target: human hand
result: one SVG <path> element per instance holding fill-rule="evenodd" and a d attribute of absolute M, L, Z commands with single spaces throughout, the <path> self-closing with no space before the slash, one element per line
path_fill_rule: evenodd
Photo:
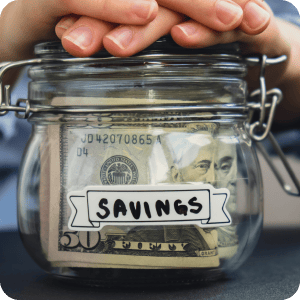
<path fill-rule="evenodd" d="M 90 56 L 105 46 L 108 51 L 114 55 L 121 56 L 129 56 L 138 52 L 151 44 L 161 36 L 171 32 L 176 41 L 180 40 L 182 28 L 191 28 L 192 22 L 218 32 L 228 32 L 237 28 L 248 34 L 255 34 L 261 32 L 267 27 L 270 17 L 264 7 L 264 3 L 259 0 L 250 1 L 244 0 L 209 1 L 193 2 L 178 0 L 132 0 L 105 0 L 93 1 L 71 0 L 18 0 L 11 3 L 3 10 L 0 20 L 2 45 L 0 46 L 1 54 L 1 60 L 13 60 L 31 57 L 33 46 L 37 42 L 56 38 L 54 30 L 56 24 L 56 35 L 62 39 L 63 46 L 74 56 Z M 185 15 L 194 19 L 184 23 L 179 27 L 174 25 L 182 23 Z M 195 47 L 209 46 L 203 38 Z M 253 18 L 260 24 L 254 27 L 254 22 L 250 17 L 256 16 L 260 12 L 261 18 Z M 74 29 L 78 29 L 76 34 L 80 33 L 80 38 L 76 40 Z M 120 43 L 120 36 L 123 42 L 127 39 L 127 45 Z M 128 24 L 128 26 L 116 26 L 119 24 Z M 79 48 L 79 41 L 83 42 Z M 185 41 L 186 45 L 191 42 Z M 157 1 L 160 6 L 158 10 Z M 86 35 L 86 40 L 82 39 Z"/>
<path fill-rule="evenodd" d="M 231 39 L 233 39 L 232 32 L 239 31 L 249 35 L 257 34 L 263 32 L 267 27 L 271 19 L 270 10 L 267 5 L 260 0 L 246 1 L 248 0 L 238 0 L 235 2 L 230 0 L 222 1 L 210 1 L 192 2 L 184 0 L 157 0 L 160 6 L 158 12 L 157 17 L 151 22 L 142 26 L 136 26 L 132 24 L 125 26 L 119 26 L 107 34 L 93 37 L 100 45 L 103 39 L 104 47 L 112 54 L 116 56 L 130 56 L 144 49 L 165 34 L 171 33 L 175 41 L 180 45 L 187 47 L 205 47 L 222 42 L 226 40 L 225 35 L 220 33 L 231 33 Z M 63 45 L 67 51 L 76 56 L 87 56 L 93 54 L 88 48 L 80 49 L 72 44 L 69 38 L 70 33 L 76 28 L 91 27 L 90 18 L 86 17 L 81 18 L 72 16 L 69 16 L 62 19 L 56 27 L 56 33 L 62 40 Z M 185 15 L 193 19 L 183 23 Z M 98 20 L 93 20 L 101 26 L 105 25 Z M 190 36 L 186 36 L 186 33 L 191 33 L 191 29 L 194 33 Z M 218 37 L 222 35 L 222 39 Z"/>
<path fill-rule="evenodd" d="M 83 15 L 87 16 L 79 19 L 79 21 L 87 19 L 90 25 L 90 29 L 94 37 L 86 51 L 82 53 L 77 53 L 87 57 L 90 53 L 98 51 L 102 46 L 102 38 L 96 38 L 101 37 L 115 27 L 114 23 L 122 24 L 141 25 L 145 24 L 153 20 L 157 16 L 158 6 L 156 0 L 99 0 L 97 1 L 89 0 L 18 0 L 10 3 L 3 9 L 0 19 L 0 36 L 1 42 L 0 49 L 1 61 L 7 61 L 23 59 L 33 57 L 33 45 L 41 41 L 57 39 L 55 32 L 55 27 L 61 17 L 68 15 L 77 16 Z"/>

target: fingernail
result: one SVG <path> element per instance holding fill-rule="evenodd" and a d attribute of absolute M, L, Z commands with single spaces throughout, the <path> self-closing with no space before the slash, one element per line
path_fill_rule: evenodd
<path fill-rule="evenodd" d="M 196 28 L 195 27 L 188 24 L 180 24 L 182 25 L 177 25 L 186 36 L 190 36 L 194 34 L 195 34 L 196 30 Z"/>
<path fill-rule="evenodd" d="M 57 27 L 58 27 L 62 28 L 66 30 L 70 28 L 75 22 L 72 18 L 67 18 L 65 19 L 64 19 L 59 22 L 58 21 Z"/>
<path fill-rule="evenodd" d="M 132 8 L 134 13 L 140 18 L 146 19 L 146 20 L 150 18 L 155 10 L 158 8 L 156 1 L 150 0 L 146 0 L 141 1 L 137 2 L 139 3 L 134 4 Z"/>
<path fill-rule="evenodd" d="M 70 32 L 68 35 L 63 37 L 63 38 L 68 40 L 79 47 L 79 48 L 84 49 L 91 45 L 93 37 L 91 30 L 87 27 L 80 26 L 82 27 L 79 27 Z"/>
<path fill-rule="evenodd" d="M 265 10 L 261 7 L 255 3 L 250 1 L 251 2 L 248 2 L 244 9 L 244 20 L 249 27 L 253 29 L 258 29 L 263 26 L 264 26 L 267 21 L 269 20 L 270 16 L 270 14 Z"/>
<path fill-rule="evenodd" d="M 133 33 L 130 29 L 126 28 L 122 28 L 106 36 L 108 38 L 112 41 L 119 47 L 122 49 L 124 49 L 128 47 L 133 37 Z"/>
<path fill-rule="evenodd" d="M 216 14 L 218 18 L 223 24 L 228 25 L 234 24 L 238 19 L 240 19 L 243 14 L 243 12 L 242 8 L 238 5 L 232 2 L 226 1 L 221 0 L 216 3 Z"/>

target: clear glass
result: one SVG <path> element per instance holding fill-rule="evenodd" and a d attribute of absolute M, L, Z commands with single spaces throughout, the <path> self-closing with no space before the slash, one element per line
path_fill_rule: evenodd
<path fill-rule="evenodd" d="M 25 247 L 34 260 L 47 272 L 59 278 L 91 285 L 112 286 L 190 284 L 208 280 L 215 280 L 237 269 L 251 253 L 258 239 L 262 224 L 262 181 L 256 154 L 244 127 L 246 115 L 227 111 L 176 111 L 177 107 L 194 104 L 227 104 L 236 105 L 245 103 L 246 85 L 243 79 L 246 70 L 240 58 L 236 56 L 207 55 L 197 56 L 178 55 L 165 57 L 138 57 L 127 59 L 113 59 L 97 63 L 70 65 L 44 65 L 32 67 L 29 73 L 33 80 L 28 91 L 33 105 L 101 107 L 126 107 L 133 104 L 143 107 L 171 104 L 174 108 L 158 111 L 61 114 L 34 114 L 30 118 L 34 128 L 24 155 L 18 182 L 18 216 L 20 233 Z M 209 200 L 183 200 L 194 190 L 208 191 Z M 217 203 L 223 203 L 218 210 L 232 222 L 212 223 L 213 219 L 217 217 Z M 209 216 L 205 224 L 199 214 L 207 210 L 206 203 L 210 203 Z M 231 195 L 220 202 L 215 195 L 223 195 L 221 191 Z M 165 223 L 149 223 L 157 214 Z M 112 204 L 110 196 L 117 192 L 119 198 Z M 113 215 L 116 222 L 105 222 Z M 197 214 L 197 220 L 189 220 Z M 102 220 L 105 226 L 99 227 Z"/>

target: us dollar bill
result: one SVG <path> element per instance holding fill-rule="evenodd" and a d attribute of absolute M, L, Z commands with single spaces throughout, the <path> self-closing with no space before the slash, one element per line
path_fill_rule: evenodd
<path fill-rule="evenodd" d="M 44 247 L 50 261 L 57 266 L 86 267 L 153 268 L 184 267 L 218 267 L 222 258 L 231 257 L 236 253 L 238 246 L 238 239 L 235 226 L 203 228 L 193 224 L 181 225 L 123 225 L 106 225 L 98 231 L 71 230 L 69 226 L 72 210 L 67 200 L 68 193 L 83 190 L 88 186 L 100 187 L 111 186 L 116 187 L 127 185 L 135 186 L 138 193 L 138 185 L 152 186 L 212 182 L 218 188 L 230 188 L 233 196 L 228 201 L 228 211 L 234 212 L 236 208 L 236 200 L 233 189 L 228 182 L 234 182 L 236 175 L 236 143 L 230 143 L 228 147 L 216 137 L 218 126 L 213 123 L 200 123 L 177 128 L 176 132 L 167 128 L 136 127 L 118 128 L 91 126 L 78 127 L 70 125 L 49 127 L 49 152 L 50 160 L 44 168 L 52 166 L 50 176 L 44 176 L 44 182 L 48 181 L 52 191 L 45 195 L 50 198 L 50 203 L 45 206 L 44 215 L 48 212 L 49 228 L 44 230 L 42 236 Z M 218 170 L 226 170 L 224 174 Z"/>

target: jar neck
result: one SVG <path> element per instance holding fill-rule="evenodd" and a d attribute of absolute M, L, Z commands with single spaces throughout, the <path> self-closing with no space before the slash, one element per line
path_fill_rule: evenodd
<path fill-rule="evenodd" d="M 236 103 L 241 104 L 245 103 L 246 93 L 246 83 L 244 79 L 247 69 L 240 57 L 224 56 L 220 55 L 214 56 L 200 55 L 192 56 L 170 56 L 158 57 L 136 57 L 125 59 L 115 58 L 92 63 L 70 64 L 45 64 L 33 67 L 29 71 L 29 75 L 33 80 L 29 86 L 29 98 L 33 101 L 42 101 L 44 105 L 76 105 L 76 98 L 87 98 L 91 101 L 104 105 L 110 105 L 118 99 L 123 99 L 121 103 L 130 104 L 149 104 L 164 101 L 171 104 L 182 104 L 187 102 L 207 104 L 214 103 Z M 72 97 L 68 104 L 57 101 L 57 97 Z"/>
<path fill-rule="evenodd" d="M 227 104 L 244 105 L 246 100 L 246 83 L 244 79 L 247 71 L 246 64 L 236 49 L 225 54 L 221 52 L 222 48 L 198 50 L 192 49 L 186 49 L 164 43 L 161 51 L 155 48 L 156 44 L 136 56 L 124 58 L 111 57 L 101 52 L 96 58 L 87 58 L 83 60 L 68 58 L 66 53 L 60 48 L 38 50 L 38 55 L 44 59 L 42 64 L 34 66 L 29 69 L 29 77 L 33 80 L 29 85 L 29 98 L 33 105 L 43 105 L 59 107 L 105 106 L 168 105 L 188 105 L 199 104 L 203 105 L 220 104 Z"/>

